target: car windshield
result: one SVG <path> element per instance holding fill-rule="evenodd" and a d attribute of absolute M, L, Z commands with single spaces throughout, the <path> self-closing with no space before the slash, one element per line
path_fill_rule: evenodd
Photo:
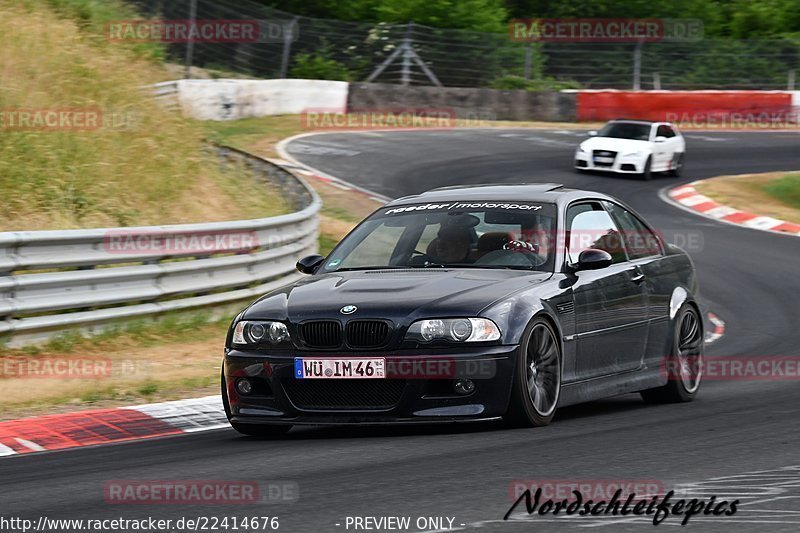
<path fill-rule="evenodd" d="M 599 131 L 598 136 L 603 137 L 648 141 L 652 125 L 643 123 L 623 122 L 612 122 L 607 124 Z"/>
<path fill-rule="evenodd" d="M 511 269 L 553 271 L 555 243 L 551 241 L 555 231 L 556 207 L 552 204 L 505 201 L 472 201 L 468 202 L 442 202 L 382 208 L 362 223 L 340 243 L 326 260 L 323 272 L 394 268 L 438 268 L 445 267 Z"/>

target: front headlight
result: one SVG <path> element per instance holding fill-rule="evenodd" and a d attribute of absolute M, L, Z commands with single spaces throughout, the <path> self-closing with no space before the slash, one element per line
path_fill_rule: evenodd
<path fill-rule="evenodd" d="M 280 322 L 270 321 L 239 321 L 234 328 L 232 343 L 238 344 L 260 344 L 264 343 L 279 344 L 288 341 L 290 337 L 288 330 L 284 324 Z"/>
<path fill-rule="evenodd" d="M 500 339 L 500 331 L 496 324 L 489 319 L 477 318 L 457 318 L 453 319 L 429 319 L 416 321 L 410 326 L 405 339 L 425 343 L 432 342 L 438 340 L 443 340 L 451 342 L 478 342 L 495 341 Z"/>
<path fill-rule="evenodd" d="M 582 144 L 578 146 L 576 150 L 576 153 L 585 153 L 587 152 L 584 148 Z"/>
<path fill-rule="evenodd" d="M 636 151 L 632 152 L 626 153 L 622 156 L 625 157 L 638 157 L 642 155 L 642 152 L 640 151 Z"/>

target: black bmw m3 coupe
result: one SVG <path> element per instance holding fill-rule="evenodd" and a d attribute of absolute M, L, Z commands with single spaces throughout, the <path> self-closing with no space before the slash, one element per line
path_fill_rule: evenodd
<path fill-rule="evenodd" d="M 646 401 L 679 402 L 692 400 L 700 387 L 704 335 L 695 272 L 688 254 L 669 243 L 631 208 L 606 195 L 549 184 L 517 184 L 442 188 L 396 200 L 377 210 L 349 233 L 327 257 L 315 255 L 301 259 L 296 267 L 308 277 L 260 297 L 234 318 L 227 336 L 222 376 L 222 397 L 228 419 L 235 430 L 252 435 L 280 435 L 299 424 L 375 424 L 503 420 L 518 427 L 550 424 L 558 407 L 624 393 L 640 392 Z"/>

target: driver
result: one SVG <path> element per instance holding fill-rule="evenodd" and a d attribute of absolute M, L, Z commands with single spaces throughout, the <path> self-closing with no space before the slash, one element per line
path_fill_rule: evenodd
<path fill-rule="evenodd" d="M 467 262 L 471 250 L 472 236 L 470 228 L 458 225 L 443 225 L 436 236 L 438 237 L 431 242 L 431 247 L 429 254 L 438 260 L 444 263 L 460 263 Z"/>

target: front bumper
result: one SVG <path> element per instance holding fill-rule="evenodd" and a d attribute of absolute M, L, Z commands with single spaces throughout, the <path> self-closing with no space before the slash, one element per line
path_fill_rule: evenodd
<path fill-rule="evenodd" d="M 633 174 L 643 173 L 646 162 L 646 157 L 638 156 L 625 156 L 617 155 L 612 164 L 598 164 L 594 162 L 592 154 L 587 152 L 576 152 L 575 156 L 574 165 L 576 169 Z"/>
<path fill-rule="evenodd" d="M 434 354 L 399 350 L 391 353 L 335 353 L 305 352 L 268 354 L 231 350 L 225 354 L 223 371 L 232 422 L 251 424 L 374 424 L 475 421 L 497 419 L 507 411 L 518 346 L 485 346 L 453 352 L 436 350 Z M 298 379 L 294 377 L 295 357 L 338 358 L 385 357 L 389 370 L 387 379 Z M 459 395 L 452 386 L 456 379 L 471 379 L 475 386 L 469 395 Z M 238 394 L 235 386 L 237 379 L 250 379 L 254 391 L 247 395 Z"/>

